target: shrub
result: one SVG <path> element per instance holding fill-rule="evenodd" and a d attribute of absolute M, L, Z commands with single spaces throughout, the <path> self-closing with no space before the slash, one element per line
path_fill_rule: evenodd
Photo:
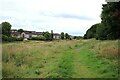
<path fill-rule="evenodd" d="M 28 38 L 28 40 L 45 40 L 47 39 L 43 36 L 40 36 L 36 37 Z"/>
<path fill-rule="evenodd" d="M 19 38 L 13 37 L 9 37 L 5 35 L 2 35 L 2 41 L 4 42 L 8 42 L 19 41 L 23 41 L 24 38 Z"/>
<path fill-rule="evenodd" d="M 16 41 L 16 37 L 11 37 L 12 42 L 13 41 Z"/>
<path fill-rule="evenodd" d="M 2 41 L 8 41 L 8 36 L 4 35 L 2 35 Z"/>
<path fill-rule="evenodd" d="M 9 37 L 5 35 L 2 35 L 2 41 L 4 42 L 5 41 L 9 42 L 16 41 L 16 38 L 14 37 Z"/>
<path fill-rule="evenodd" d="M 24 38 L 16 38 L 16 41 L 23 41 Z"/>

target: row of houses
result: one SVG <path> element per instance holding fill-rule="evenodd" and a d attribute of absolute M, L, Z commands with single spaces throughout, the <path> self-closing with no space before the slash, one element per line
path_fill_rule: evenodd
<path fill-rule="evenodd" d="M 21 37 L 25 38 L 25 39 L 33 37 L 42 36 L 42 34 L 43 32 L 30 31 L 25 31 L 21 33 L 17 31 L 19 30 L 13 29 L 11 31 L 11 36 L 14 37 L 20 38 Z M 60 34 L 56 33 L 53 33 L 53 38 L 56 39 L 60 39 Z"/>

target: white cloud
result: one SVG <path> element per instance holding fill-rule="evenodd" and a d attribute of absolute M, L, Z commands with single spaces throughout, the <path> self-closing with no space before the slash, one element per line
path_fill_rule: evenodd
<path fill-rule="evenodd" d="M 101 12 L 102 4 L 106 0 L 0 0 L 0 23 L 4 21 L 7 21 L 11 23 L 12 24 L 12 28 L 16 28 L 17 29 L 22 28 L 28 30 L 43 31 L 47 31 L 54 30 L 54 32 L 58 32 L 59 33 L 63 31 L 73 35 L 83 35 L 86 31 L 92 25 L 101 21 L 99 15 L 100 17 Z"/>

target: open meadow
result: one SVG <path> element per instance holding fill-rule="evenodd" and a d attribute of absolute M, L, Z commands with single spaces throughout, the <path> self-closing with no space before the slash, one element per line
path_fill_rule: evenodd
<path fill-rule="evenodd" d="M 90 39 L 86 40 L 61 40 L 48 42 L 40 41 L 27 41 L 19 42 L 7 43 L 3 43 L 2 48 L 3 49 L 2 56 L 2 73 L 3 77 L 12 78 L 114 78 L 118 77 L 118 40 L 110 40 L 102 41 L 93 39 Z"/>

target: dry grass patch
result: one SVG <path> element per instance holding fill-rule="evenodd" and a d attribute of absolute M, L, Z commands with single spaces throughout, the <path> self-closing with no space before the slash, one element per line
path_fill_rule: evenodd
<path fill-rule="evenodd" d="M 116 48 L 110 48 L 102 50 L 100 54 L 97 54 L 96 57 L 98 57 L 99 58 L 100 57 L 104 57 L 108 58 L 112 59 L 110 58 L 114 59 L 118 59 L 118 49 Z"/>

